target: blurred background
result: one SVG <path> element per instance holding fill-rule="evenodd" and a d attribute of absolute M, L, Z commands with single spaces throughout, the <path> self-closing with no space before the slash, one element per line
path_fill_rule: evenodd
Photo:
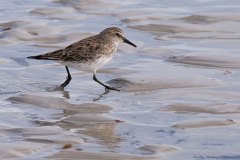
<path fill-rule="evenodd" d="M 140 159 L 157 159 L 176 160 L 183 159 L 206 160 L 233 160 L 240 159 L 239 151 L 240 147 L 239 133 L 240 95 L 240 54 L 240 1 L 234 0 L 147 0 L 114 0 L 42 0 L 38 1 L 26 0 L 1 0 L 0 11 L 0 136 L 0 159 L 101 159 L 105 160 Z M 121 92 L 111 92 L 105 95 L 104 88 L 92 80 L 92 74 L 70 69 L 74 80 L 63 90 L 53 90 L 56 86 L 62 83 L 66 78 L 65 68 L 59 64 L 48 61 L 41 61 L 26 59 L 27 56 L 41 54 L 65 47 L 70 44 L 86 37 L 99 33 L 104 29 L 113 26 L 119 27 L 124 31 L 127 38 L 139 47 L 135 48 L 125 44 L 121 44 L 117 54 L 111 62 L 99 71 L 99 79 L 113 86 L 121 88 Z"/>

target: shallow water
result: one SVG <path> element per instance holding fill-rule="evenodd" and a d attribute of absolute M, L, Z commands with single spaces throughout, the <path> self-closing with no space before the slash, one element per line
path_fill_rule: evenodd
<path fill-rule="evenodd" d="M 2 0 L 0 7 L 0 78 L 0 159 L 86 159 L 97 160 L 149 159 L 177 160 L 181 159 L 208 160 L 231 160 L 240 159 L 239 121 L 240 105 L 240 57 L 239 53 L 240 37 L 240 2 L 233 0 L 188 0 L 180 1 L 176 0 L 168 1 L 164 0 L 136 1 L 118 0 L 114 1 L 106 0 L 44 0 L 40 1 L 22 0 Z M 113 86 L 121 88 L 121 92 L 104 93 L 104 88 L 93 81 L 91 74 L 71 69 L 73 79 L 70 84 L 65 90 L 53 90 L 56 86 L 65 80 L 66 73 L 64 67 L 54 62 L 39 61 L 26 59 L 27 56 L 40 54 L 61 48 L 78 40 L 97 33 L 109 26 L 116 26 L 123 29 L 127 38 L 138 45 L 137 49 L 124 44 L 120 45 L 118 53 L 110 63 L 100 70 L 98 75 L 100 79 Z"/>

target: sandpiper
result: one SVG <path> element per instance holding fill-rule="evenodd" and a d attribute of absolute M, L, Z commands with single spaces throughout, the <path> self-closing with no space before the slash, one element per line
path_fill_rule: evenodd
<path fill-rule="evenodd" d="M 116 27 L 107 28 L 98 34 L 81 40 L 66 47 L 67 48 L 57 50 L 55 51 L 40 55 L 27 57 L 28 58 L 43 60 L 50 60 L 57 61 L 65 66 L 67 73 L 66 81 L 61 84 L 60 87 L 63 88 L 68 85 L 72 78 L 70 72 L 68 68 L 69 67 L 79 70 L 87 71 L 93 73 L 93 80 L 105 87 L 105 89 L 114 90 L 119 91 L 119 89 L 114 88 L 103 83 L 97 79 L 96 74 L 97 70 L 104 65 L 108 63 L 116 52 L 119 44 L 120 43 L 124 42 L 133 46 L 137 48 L 137 46 L 124 37 L 123 31 Z"/>

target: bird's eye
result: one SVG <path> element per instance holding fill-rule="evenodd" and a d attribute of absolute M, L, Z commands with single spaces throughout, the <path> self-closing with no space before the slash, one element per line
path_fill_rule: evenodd
<path fill-rule="evenodd" d="M 119 37 L 122 36 L 118 33 L 115 34 Z"/>

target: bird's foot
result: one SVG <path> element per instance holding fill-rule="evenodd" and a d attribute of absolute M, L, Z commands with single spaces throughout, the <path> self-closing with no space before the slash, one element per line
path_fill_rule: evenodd
<path fill-rule="evenodd" d="M 109 90 L 120 91 L 120 90 L 110 86 L 105 86 L 105 90 Z"/>
<path fill-rule="evenodd" d="M 59 86 L 59 87 L 63 88 L 67 86 L 70 82 L 72 78 L 70 77 L 72 76 L 67 76 L 66 79 L 66 81 Z"/>

